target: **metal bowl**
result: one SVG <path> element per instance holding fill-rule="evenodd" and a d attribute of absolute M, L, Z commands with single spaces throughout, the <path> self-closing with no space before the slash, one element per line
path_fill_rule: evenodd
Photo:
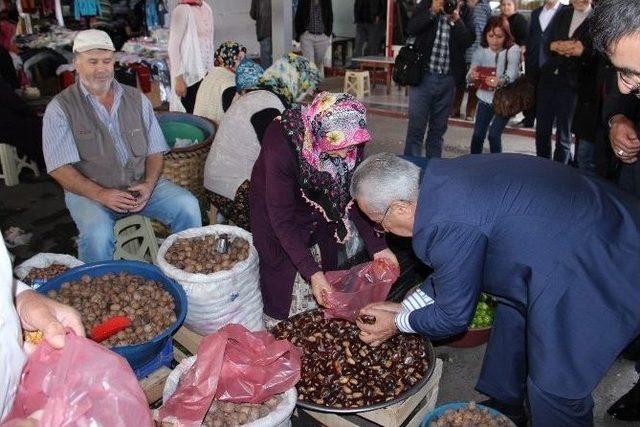
<path fill-rule="evenodd" d="M 352 414 L 377 410 L 402 402 L 416 393 L 424 387 L 426 383 L 430 380 L 435 368 L 435 352 L 433 346 L 429 340 L 423 337 L 426 356 L 428 363 L 427 372 L 421 380 L 413 386 L 395 398 L 388 401 L 380 402 L 372 405 L 354 408 L 340 408 L 315 404 L 310 402 L 298 400 L 296 405 L 301 408 L 313 411 L 326 413 L 347 414 Z M 298 314 L 300 315 L 307 314 L 307 312 Z"/>

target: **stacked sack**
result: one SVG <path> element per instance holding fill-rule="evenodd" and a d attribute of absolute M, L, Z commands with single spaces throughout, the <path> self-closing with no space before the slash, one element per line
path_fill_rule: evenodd
<path fill-rule="evenodd" d="M 259 281 L 258 253 L 252 243 L 252 234 L 238 227 L 223 225 L 212 225 L 206 227 L 189 229 L 170 236 L 164 241 L 158 252 L 157 264 L 164 274 L 178 282 L 184 289 L 187 295 L 188 309 L 185 324 L 191 330 L 202 335 L 208 335 L 231 323 L 241 324 L 251 331 L 263 330 L 264 326 L 262 321 L 263 307 Z M 218 237 L 227 235 L 232 243 L 237 237 L 249 243 L 247 257 L 226 269 L 210 272 L 201 272 L 184 263 L 177 263 L 175 259 L 175 247 L 172 252 L 171 247 L 175 244 L 179 247 L 184 246 L 184 239 L 201 239 L 213 236 Z M 207 260 L 208 265 L 213 260 Z"/>
<path fill-rule="evenodd" d="M 36 289 L 47 281 L 52 279 L 58 275 L 63 273 L 67 270 L 84 264 L 82 261 L 72 256 L 64 254 L 46 253 L 40 253 L 25 261 L 14 269 L 14 274 L 19 280 Z"/>

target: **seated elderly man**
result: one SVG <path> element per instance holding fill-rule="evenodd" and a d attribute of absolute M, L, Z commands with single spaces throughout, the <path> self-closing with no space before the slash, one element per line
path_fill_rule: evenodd
<path fill-rule="evenodd" d="M 471 321 L 480 291 L 488 293 L 499 299 L 494 323 L 477 389 L 493 398 L 486 403 L 499 408 L 520 425 L 525 425 L 523 405 L 527 396 L 533 427 L 593 426 L 591 392 L 626 345 L 640 332 L 640 204 L 637 199 L 607 182 L 554 162 L 531 156 L 504 154 L 466 156 L 451 160 L 430 159 L 420 182 L 420 169 L 407 161 L 386 153 L 370 157 L 361 164 L 352 177 L 350 192 L 366 215 L 390 233 L 413 238 L 413 249 L 418 257 L 435 271 L 403 304 L 381 303 L 365 307 L 362 312 L 377 318 L 373 326 L 358 322 L 362 340 L 376 344 L 401 331 L 439 338 L 464 332 Z"/>
<path fill-rule="evenodd" d="M 86 262 L 112 259 L 115 241 L 113 227 L 116 220 L 134 213 L 157 219 L 171 227 L 172 233 L 201 225 L 201 216 L 197 199 L 186 190 L 160 177 L 163 165 L 163 154 L 168 148 L 149 101 L 139 90 L 119 84 L 114 78 L 114 46 L 108 35 L 98 29 L 79 32 L 74 41 L 75 64 L 78 81 L 56 96 L 47 107 L 43 125 L 43 150 L 49 174 L 64 188 L 66 205 L 80 232 L 78 246 L 79 258 Z"/>

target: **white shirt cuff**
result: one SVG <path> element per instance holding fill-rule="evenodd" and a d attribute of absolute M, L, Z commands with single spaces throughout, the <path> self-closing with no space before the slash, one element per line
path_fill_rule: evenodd
<path fill-rule="evenodd" d="M 406 333 L 417 333 L 411 326 L 409 321 L 409 317 L 411 313 L 410 311 L 404 311 L 396 315 L 395 320 L 396 326 L 399 331 Z"/>
<path fill-rule="evenodd" d="M 409 318 L 411 312 L 415 311 L 434 303 L 433 299 L 420 289 L 419 288 L 403 300 L 402 304 L 403 311 L 395 316 L 395 322 L 397 327 L 401 332 L 410 333 L 417 333 L 410 325 Z"/>

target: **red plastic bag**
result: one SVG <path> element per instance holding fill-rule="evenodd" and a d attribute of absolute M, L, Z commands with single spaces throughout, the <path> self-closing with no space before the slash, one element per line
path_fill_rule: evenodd
<path fill-rule="evenodd" d="M 200 426 L 214 398 L 220 400 L 238 403 L 242 402 L 260 403 L 277 394 L 282 393 L 294 386 L 300 379 L 301 360 L 299 350 L 287 340 L 277 340 L 267 331 L 252 332 L 240 325 L 230 324 L 203 339 L 199 346 L 195 363 L 181 378 L 177 389 L 159 411 L 159 421 L 178 421 L 180 426 Z"/>
<path fill-rule="evenodd" d="M 88 339 L 69 333 L 66 337 L 65 347 L 57 351 L 44 341 L 28 359 L 22 373 L 21 380 L 13 406 L 5 421 L 25 418 L 37 410 L 44 410 L 39 425 L 60 427 L 84 425 L 95 425 L 115 427 L 134 426 L 138 427 L 153 426 L 152 416 L 145 396 L 132 370 L 126 360 L 117 354 Z"/>
<path fill-rule="evenodd" d="M 382 258 L 355 266 L 348 270 L 326 272 L 325 276 L 333 289 L 326 296 L 327 303 L 324 312 L 326 318 L 340 318 L 354 322 L 361 308 L 371 303 L 385 301 L 391 287 L 399 276 L 400 272 L 398 267 L 386 259 Z"/>

